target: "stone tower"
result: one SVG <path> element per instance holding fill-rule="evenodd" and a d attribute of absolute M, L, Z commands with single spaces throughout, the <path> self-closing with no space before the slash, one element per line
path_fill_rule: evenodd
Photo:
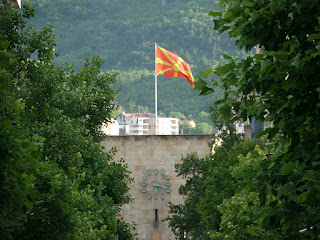
<path fill-rule="evenodd" d="M 101 144 L 105 147 L 105 151 L 109 151 L 112 147 L 116 147 L 117 153 L 113 160 L 123 158 L 126 162 L 134 180 L 130 188 L 130 193 L 133 199 L 133 202 L 123 207 L 121 214 L 127 222 L 135 222 L 139 240 L 173 240 L 174 236 L 169 227 L 167 222 L 161 221 L 168 216 L 168 209 L 167 204 L 170 202 L 177 204 L 182 202 L 182 197 L 178 193 L 178 189 L 184 182 L 184 180 L 176 176 L 175 165 L 181 161 L 182 156 L 188 153 L 197 152 L 199 157 L 203 157 L 211 152 L 208 144 L 212 139 L 211 135 L 151 135 L 147 136 L 107 136 Z"/>

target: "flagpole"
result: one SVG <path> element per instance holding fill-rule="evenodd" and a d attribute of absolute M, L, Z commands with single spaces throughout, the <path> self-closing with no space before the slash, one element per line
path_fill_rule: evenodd
<path fill-rule="evenodd" d="M 156 59 L 157 55 L 156 57 L 157 53 L 156 55 L 157 51 L 157 45 L 155 42 L 155 135 L 157 135 L 157 81 L 156 66 Z"/>

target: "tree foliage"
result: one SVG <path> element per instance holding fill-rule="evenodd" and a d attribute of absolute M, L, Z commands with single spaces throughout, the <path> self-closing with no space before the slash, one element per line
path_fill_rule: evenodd
<path fill-rule="evenodd" d="M 247 178 L 247 188 L 259 194 L 259 202 L 265 212 L 260 226 L 271 235 L 263 239 L 318 239 L 319 215 L 319 155 L 320 151 L 319 144 L 319 98 L 320 86 L 319 70 L 320 27 L 319 14 L 320 8 L 319 1 L 314 0 L 300 1 L 288 0 L 274 1 L 220 0 L 221 12 L 210 12 L 214 19 L 214 27 L 220 33 L 227 32 L 231 38 L 235 38 L 237 46 L 249 50 L 258 45 L 261 51 L 242 60 L 224 55 L 228 63 L 219 65 L 213 70 L 206 71 L 199 78 L 197 87 L 203 95 L 213 92 L 212 86 L 206 85 L 205 80 L 212 72 L 219 77 L 224 91 L 224 98 L 216 102 L 217 105 L 221 104 L 220 113 L 225 119 L 244 120 L 255 118 L 262 121 L 269 121 L 273 122 L 273 127 L 265 131 L 268 139 L 275 143 L 275 147 L 270 157 L 260 163 L 257 169 L 251 170 Z M 298 232 L 302 229 L 306 229 L 303 234 Z"/>
<path fill-rule="evenodd" d="M 241 189 L 236 187 L 234 185 L 230 187 L 236 190 L 232 196 L 222 200 L 221 204 L 217 205 L 217 209 L 221 216 L 219 227 L 208 231 L 209 239 L 237 239 L 241 240 L 248 239 L 268 239 L 269 234 L 262 229 L 260 219 L 263 214 L 263 207 L 260 206 L 259 198 L 258 194 L 245 188 Z M 247 179 L 248 169 L 257 169 L 258 165 L 266 158 L 266 151 L 261 150 L 257 145 L 253 150 L 246 155 L 237 155 L 238 160 L 234 165 L 229 167 L 228 174 L 231 174 L 236 184 L 243 184 L 244 179 Z M 238 147 L 243 146 L 241 143 Z"/>
<path fill-rule="evenodd" d="M 115 82 L 115 74 L 102 74 L 100 69 L 103 61 L 97 57 L 86 59 L 84 67 L 76 73 L 71 66 L 56 67 L 53 62 L 55 55 L 55 42 L 50 25 L 37 32 L 32 28 L 25 29 L 26 22 L 34 15 L 34 9 L 26 2 L 21 12 L 9 8 L 7 1 L 0 9 L 0 71 L 1 83 L 0 122 L 1 160 L 0 179 L 1 185 L 0 198 L 0 239 L 131 239 L 130 226 L 118 217 L 121 206 L 129 201 L 128 184 L 131 180 L 124 162 L 113 162 L 112 158 L 114 151 L 107 153 L 102 152 L 99 142 L 102 136 L 99 130 L 99 125 L 111 116 L 115 94 L 110 85 Z"/>
<path fill-rule="evenodd" d="M 245 156 L 255 148 L 256 144 L 262 144 L 258 141 L 247 141 L 243 142 L 240 135 L 235 134 L 231 128 L 215 138 L 213 142 L 215 153 L 204 158 L 199 158 L 196 153 L 192 153 L 182 158 L 182 162 L 176 165 L 176 170 L 180 176 L 186 179 L 186 183 L 179 188 L 179 193 L 186 196 L 183 204 L 176 205 L 170 204 L 170 215 L 167 219 L 170 226 L 178 239 L 184 239 L 186 235 L 190 239 L 209 239 L 211 231 L 218 231 L 220 227 L 222 212 L 219 207 L 225 200 L 231 198 L 236 192 L 239 187 L 237 177 L 232 174 L 231 168 L 239 164 L 239 156 Z"/>

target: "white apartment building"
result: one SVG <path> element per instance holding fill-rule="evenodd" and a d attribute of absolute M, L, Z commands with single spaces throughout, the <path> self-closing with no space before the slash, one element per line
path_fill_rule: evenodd
<path fill-rule="evenodd" d="M 174 118 L 158 117 L 157 120 L 158 135 L 178 135 L 179 133 L 179 123 L 178 125 L 179 120 L 178 118 Z"/>
<path fill-rule="evenodd" d="M 145 113 L 122 113 L 116 118 L 119 123 L 120 135 L 155 135 L 155 114 Z M 175 135 L 179 134 L 178 118 L 171 118 L 157 117 L 157 135 Z"/>
<path fill-rule="evenodd" d="M 124 112 L 117 116 L 117 118 L 116 118 L 119 123 L 119 129 L 120 135 L 150 135 L 154 134 L 155 130 L 155 116 L 154 114 L 144 113 L 126 113 Z"/>
<path fill-rule="evenodd" d="M 151 121 L 149 117 L 144 115 L 140 116 L 139 115 L 137 116 L 133 116 L 130 118 L 129 129 L 129 135 L 149 135 L 153 133 L 154 131 L 154 126 L 149 123 L 151 122 Z M 153 126 L 153 128 L 151 127 Z"/>
<path fill-rule="evenodd" d="M 123 113 L 119 115 L 116 118 L 117 122 L 118 120 L 119 125 L 119 129 L 120 135 L 128 135 L 129 133 L 129 131 L 130 117 L 126 115 L 128 114 Z"/>

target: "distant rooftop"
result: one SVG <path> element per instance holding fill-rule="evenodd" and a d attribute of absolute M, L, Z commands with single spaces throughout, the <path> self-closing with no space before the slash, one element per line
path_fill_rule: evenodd
<path fill-rule="evenodd" d="M 11 0 L 11 4 L 10 7 L 13 8 L 19 8 L 20 10 L 21 6 L 21 0 Z"/>
<path fill-rule="evenodd" d="M 152 115 L 152 117 L 156 114 L 146 113 L 122 113 L 119 115 L 123 115 L 128 118 L 137 117 L 151 117 Z"/>

